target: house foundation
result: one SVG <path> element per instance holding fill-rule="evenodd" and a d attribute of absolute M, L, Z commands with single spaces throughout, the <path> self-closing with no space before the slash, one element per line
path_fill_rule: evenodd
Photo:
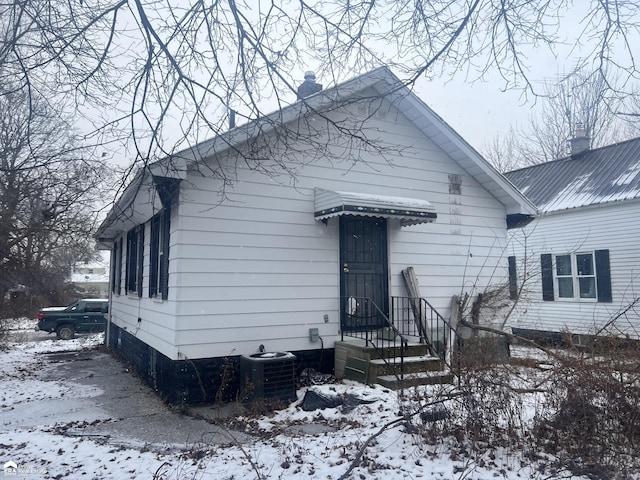
<path fill-rule="evenodd" d="M 240 356 L 218 357 L 199 359 L 173 360 L 143 342 L 127 331 L 110 323 L 108 347 L 132 366 L 137 374 L 169 404 L 183 404 L 190 405 L 222 402 L 243 401 L 245 396 L 241 389 L 240 366 Z M 323 373 L 333 373 L 334 365 L 334 349 L 294 351 L 295 358 L 296 380 L 306 368 L 312 368 Z"/>

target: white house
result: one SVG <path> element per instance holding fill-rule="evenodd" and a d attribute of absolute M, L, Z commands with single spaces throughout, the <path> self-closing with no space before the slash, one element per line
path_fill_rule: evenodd
<path fill-rule="evenodd" d="M 109 294 L 109 259 L 107 255 L 103 255 L 100 259 L 85 263 L 75 264 L 72 268 L 70 282 L 73 286 L 76 293 L 84 297 L 95 298 L 107 298 Z"/>
<path fill-rule="evenodd" d="M 640 252 L 640 138 L 592 150 L 588 149 L 588 139 L 582 130 L 572 141 L 574 151 L 568 157 L 507 173 L 507 177 L 539 208 L 540 216 L 525 228 L 512 232 L 510 247 L 512 273 L 522 282 L 524 273 L 527 277 L 523 290 L 525 294 L 519 303 L 519 310 L 512 323 L 515 333 L 528 336 L 560 338 L 560 334 L 575 334 L 577 339 L 611 335 L 640 337 L 640 320 L 637 307 L 631 308 L 639 296 Z"/>
<path fill-rule="evenodd" d="M 352 316 L 366 298 L 388 316 L 393 296 L 407 296 L 400 270 L 413 265 L 423 294 L 443 316 L 448 317 L 452 295 L 480 290 L 506 276 L 507 228 L 521 225 L 535 214 L 534 206 L 386 68 L 381 68 L 322 92 L 314 82 L 311 95 L 256 122 L 234 128 L 227 133 L 141 169 L 101 226 L 96 237 L 101 245 L 112 250 L 111 320 L 108 343 L 136 365 L 139 371 L 172 402 L 209 401 L 226 382 L 240 355 L 268 352 L 294 352 L 298 362 L 327 370 L 333 367 L 333 348 L 343 332 L 359 329 Z"/>

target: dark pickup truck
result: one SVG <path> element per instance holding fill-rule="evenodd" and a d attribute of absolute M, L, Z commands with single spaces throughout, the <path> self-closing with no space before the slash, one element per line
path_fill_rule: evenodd
<path fill-rule="evenodd" d="M 43 331 L 51 333 L 55 332 L 59 339 L 67 340 L 72 338 L 76 332 L 80 333 L 97 332 L 104 331 L 106 324 L 106 317 L 105 315 L 108 311 L 108 299 L 81 299 L 66 307 L 50 307 L 41 309 L 38 315 L 38 321 L 35 331 Z"/>

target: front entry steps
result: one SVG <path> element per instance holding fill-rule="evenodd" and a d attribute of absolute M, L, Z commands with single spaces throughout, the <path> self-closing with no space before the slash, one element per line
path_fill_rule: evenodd
<path fill-rule="evenodd" d="M 431 355 L 427 346 L 419 343 L 409 343 L 404 356 L 404 374 L 401 382 L 400 367 L 400 357 L 399 346 L 395 348 L 397 352 L 391 352 L 392 348 L 387 348 L 390 357 L 386 361 L 380 358 L 379 350 L 371 346 L 366 346 L 364 341 L 359 339 L 349 339 L 335 344 L 335 373 L 337 378 L 345 378 L 364 383 L 371 384 L 376 383 L 391 389 L 398 389 L 416 385 L 448 384 L 453 382 L 453 375 L 445 371 L 445 366 L 441 359 Z"/>

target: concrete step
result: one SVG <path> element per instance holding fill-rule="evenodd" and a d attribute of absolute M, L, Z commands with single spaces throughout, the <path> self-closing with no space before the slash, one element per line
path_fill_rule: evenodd
<path fill-rule="evenodd" d="M 397 390 L 413 386 L 422 385 L 452 384 L 454 380 L 454 376 L 452 374 L 443 372 L 421 372 L 406 374 L 404 376 L 402 382 L 394 375 L 384 375 L 376 377 L 376 383 L 393 390 Z"/>
<path fill-rule="evenodd" d="M 443 363 L 439 358 L 428 355 L 419 355 L 417 356 L 405 356 L 403 363 L 405 374 L 432 371 L 443 371 Z M 401 366 L 401 357 L 395 357 L 387 360 L 379 359 L 371 359 L 369 362 L 369 378 L 374 378 L 379 376 L 399 374 Z"/>
<path fill-rule="evenodd" d="M 357 356 L 363 358 L 369 358 L 374 359 L 383 356 L 387 358 L 400 356 L 402 348 L 399 339 L 396 345 L 389 344 L 389 342 L 379 342 L 378 348 L 366 344 L 364 340 L 360 339 L 349 339 L 348 341 L 338 342 L 350 351 L 352 356 Z M 430 355 L 430 351 L 428 346 L 424 344 L 416 342 L 410 342 L 407 346 L 404 352 L 404 356 L 417 356 Z"/>
<path fill-rule="evenodd" d="M 382 355 L 386 358 L 400 357 L 402 353 L 402 347 L 398 344 L 397 346 L 380 349 L 370 349 L 369 354 L 371 359 L 379 359 Z M 404 358 L 410 357 L 431 356 L 431 353 L 427 345 L 421 344 L 408 344 L 404 350 Z"/>
<path fill-rule="evenodd" d="M 336 377 L 345 378 L 368 384 L 380 383 L 392 388 L 399 388 L 396 375 L 400 376 L 400 347 L 385 349 L 386 362 L 380 358 L 380 351 L 370 346 L 366 346 L 362 339 L 351 340 L 335 343 L 336 360 Z M 432 355 L 425 344 L 411 344 L 404 354 L 404 376 L 407 380 L 404 384 L 409 385 L 408 381 L 414 384 L 451 383 L 453 376 L 444 372 L 445 365 L 441 359 Z"/>
<path fill-rule="evenodd" d="M 354 357 L 348 357 L 345 365 L 344 372 L 344 378 L 356 381 L 360 383 L 368 383 L 370 365 L 368 360 L 366 360 Z"/>

